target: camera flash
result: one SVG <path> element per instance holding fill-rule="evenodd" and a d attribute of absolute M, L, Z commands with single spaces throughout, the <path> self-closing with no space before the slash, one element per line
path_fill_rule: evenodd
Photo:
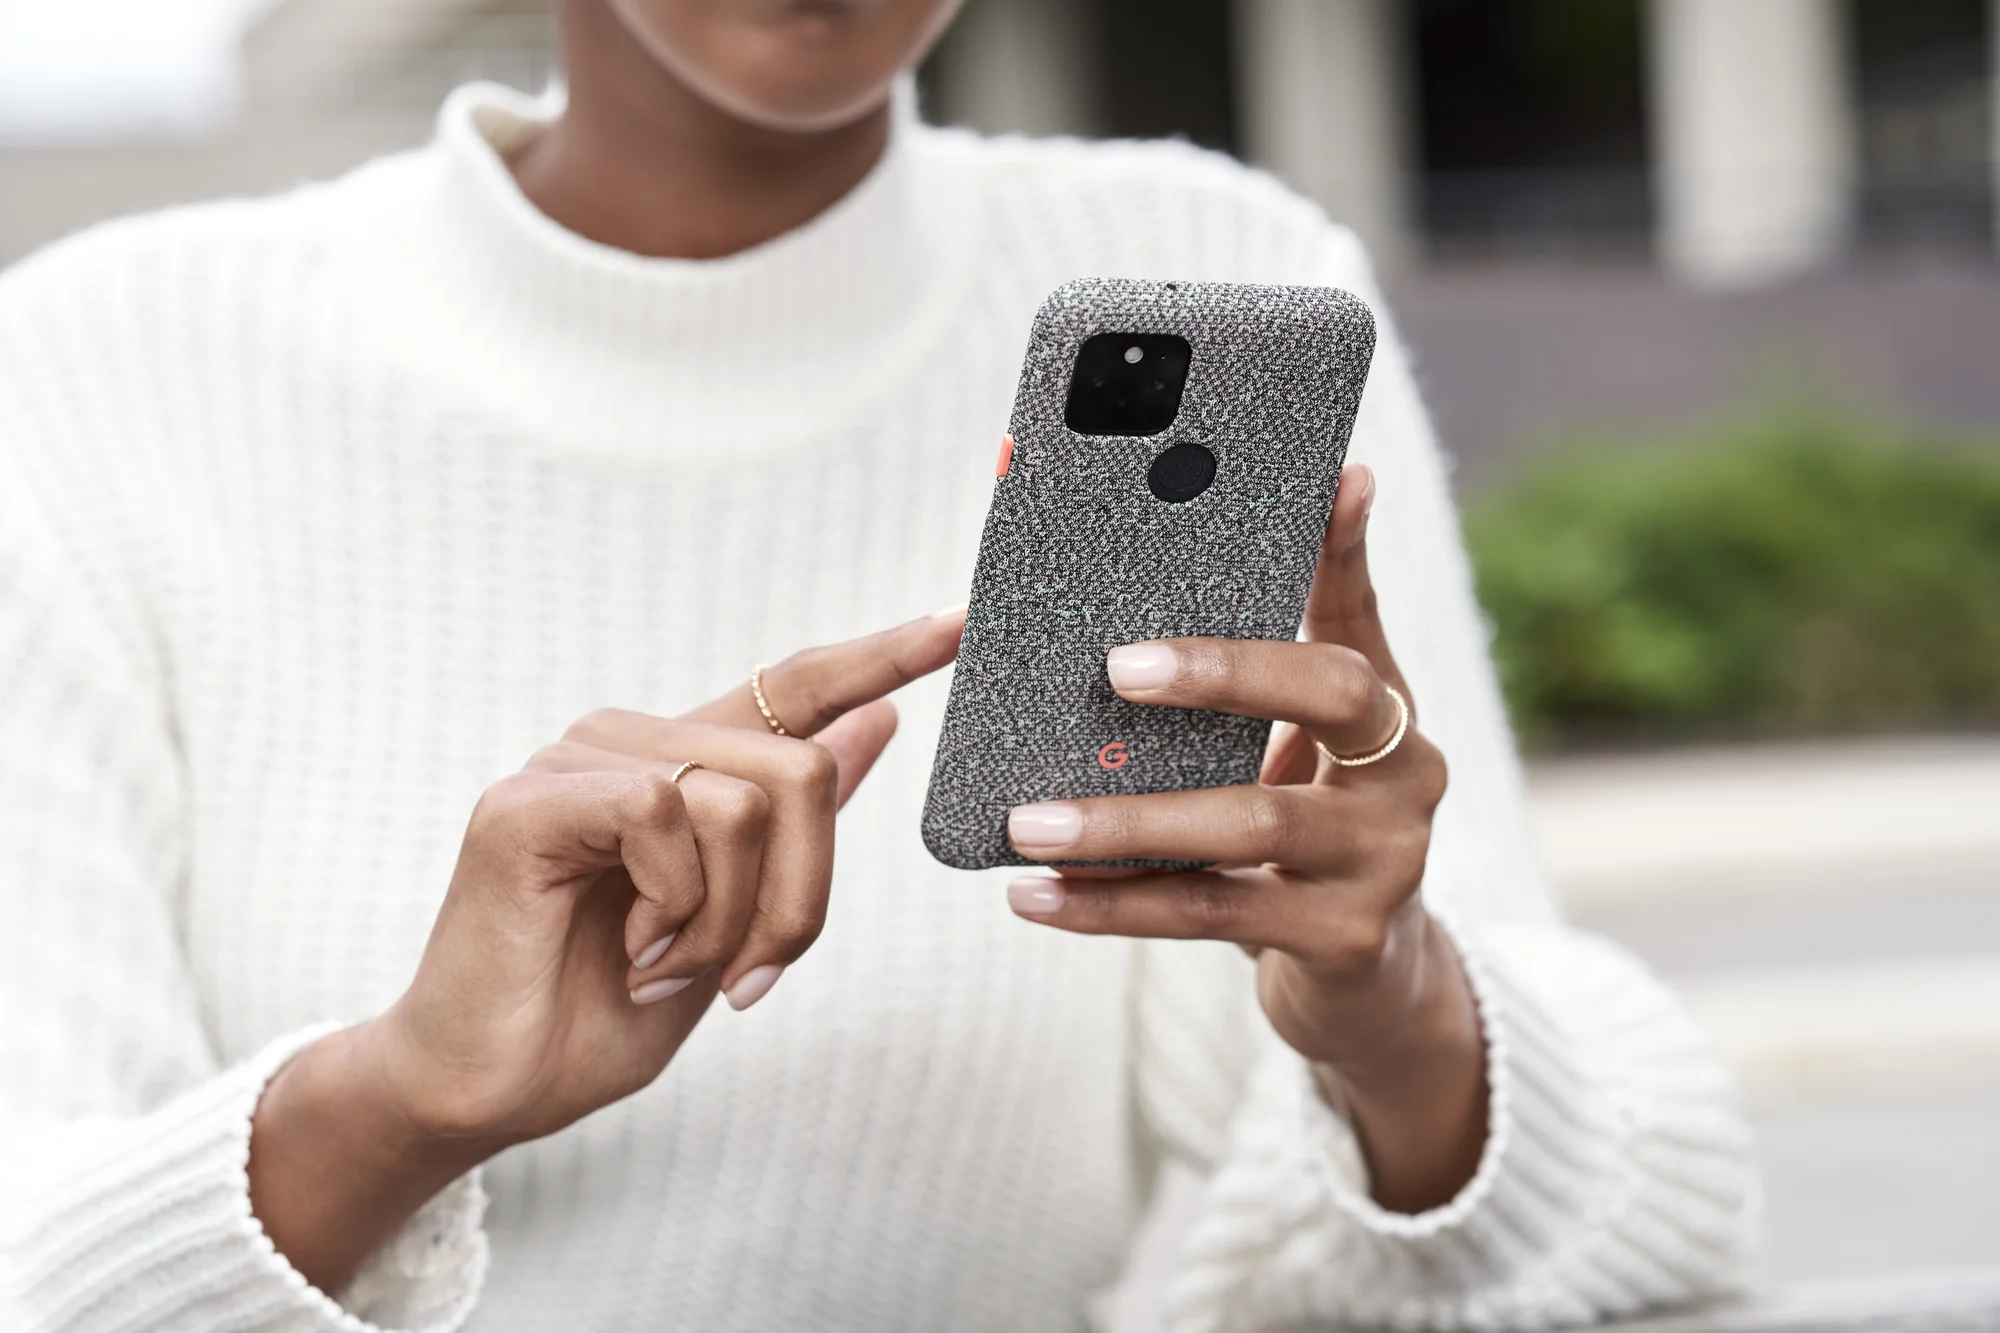
<path fill-rule="evenodd" d="M 1137 364 L 1143 357 L 1144 353 L 1142 348 L 1136 345 L 1127 348 L 1124 354 L 1124 360 L 1129 364 Z"/>

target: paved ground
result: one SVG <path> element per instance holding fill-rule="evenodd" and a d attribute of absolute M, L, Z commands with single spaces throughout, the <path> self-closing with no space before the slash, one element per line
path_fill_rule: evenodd
<path fill-rule="evenodd" d="M 1535 767 L 1530 780 L 1538 840 L 1553 881 L 1576 921 L 1626 943 L 1676 985 L 1736 1065 L 1759 1137 L 1767 1197 L 1763 1282 L 1790 1301 L 1796 1284 L 1848 1279 L 1903 1280 L 1913 1291 L 1938 1285 L 1924 1274 L 1970 1269 L 2000 1292 L 2000 737 L 1964 737 L 1573 760 Z M 1119 1333 L 1144 1331 L 1177 1226 L 1193 1207 L 1193 1183 L 1176 1178 L 1120 1309 Z"/>
<path fill-rule="evenodd" d="M 1679 986 L 1739 1069 L 1759 1132 L 1768 1194 L 1766 1274 L 1778 1283 L 2000 1263 L 2000 737 L 1969 737 L 1574 761 L 1537 768 L 1533 780 L 1539 842 L 1575 919 L 1631 946 Z"/>
<path fill-rule="evenodd" d="M 1765 1276 L 1776 1283 L 1904 1273 L 1921 1268 L 2000 1265 L 2000 967 L 2000 875 L 1980 895 L 1952 885 L 1937 900 L 1851 898 L 1823 914 L 1807 899 L 1780 910 L 1754 906 L 1741 920 L 1715 922 L 1709 952 L 1699 916 L 1674 921 L 1653 913 L 1590 922 L 1651 957 L 1683 993 L 1737 1063 L 1758 1135 L 1767 1195 Z M 1817 954 L 1820 962 L 1758 964 L 1751 959 L 1761 949 L 1775 960 Z M 1872 945 L 1879 939 L 1893 958 L 1876 962 Z M 1918 952 L 1927 934 L 1936 953 Z"/>
<path fill-rule="evenodd" d="M 1980 1088 L 1910 1092 L 1893 1088 L 1809 1099 L 1753 1099 L 1768 1194 L 1764 1273 L 1776 1283 L 1884 1276 L 1957 1268 L 2000 1270 L 2000 1078 Z"/>

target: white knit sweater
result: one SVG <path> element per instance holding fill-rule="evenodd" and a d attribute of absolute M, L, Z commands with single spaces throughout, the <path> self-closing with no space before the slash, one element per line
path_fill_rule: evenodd
<path fill-rule="evenodd" d="M 594 705 L 676 712 L 740 681 L 748 664 L 962 599 L 1029 318 L 1044 293 L 1077 274 L 1329 283 L 1378 299 L 1357 243 L 1270 180 L 1184 146 L 988 140 L 901 123 L 885 160 L 851 196 L 798 232 L 722 262 L 642 260 L 565 234 L 519 195 L 496 152 L 535 132 L 534 103 L 478 87 L 451 98 L 435 145 L 275 199 L 207 205 L 98 228 L 0 276 L 0 1181 L 9 1290 L 26 1328 L 93 1330 L 1063 1329 L 1117 1269 L 1162 1152 L 1213 1173 L 1168 1302 L 1176 1330 L 1251 1329 L 1328 1319 L 1446 1328 L 1533 1327 L 1684 1299 L 1729 1283 L 1746 1246 L 1755 1190 L 1727 1076 L 1671 997 L 1623 953 L 1560 924 L 1529 857 L 1518 780 L 1438 454 L 1396 338 L 1383 339 L 1353 443 L 1381 480 L 1370 545 L 1392 641 L 1452 772 L 1424 892 L 1452 923 L 1482 1003 L 1493 1090 L 1490 1142 L 1475 1179 L 1449 1207 L 1405 1217 L 1372 1205 L 1353 1137 L 1256 1013 L 1246 962 L 1233 947 L 1072 936 L 1013 918 L 1000 879 L 941 869 L 916 836 L 942 682 L 907 691 L 903 733 L 842 820 L 836 891 L 825 937 L 756 1009 L 712 1012 L 656 1086 L 549 1139 L 509 1152 L 432 1202 L 337 1298 L 309 1287 L 263 1236 L 245 1193 L 250 1113 L 269 1073 L 319 1032 L 384 1008 L 410 979 L 476 794 Z"/>

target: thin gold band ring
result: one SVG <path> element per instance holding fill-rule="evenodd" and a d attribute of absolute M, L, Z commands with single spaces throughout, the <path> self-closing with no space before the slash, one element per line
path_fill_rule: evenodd
<path fill-rule="evenodd" d="M 687 773 L 704 767 L 700 762 L 689 760 L 682 763 L 674 770 L 670 777 L 670 782 L 677 786 Z"/>
<path fill-rule="evenodd" d="M 1404 740 L 1410 725 L 1411 715 L 1408 703 L 1404 695 L 1394 687 L 1385 683 L 1384 687 L 1395 701 L 1399 712 L 1399 719 L 1393 734 L 1383 745 L 1370 753 L 1353 757 L 1345 757 L 1335 754 L 1324 744 L 1316 740 L 1315 745 L 1321 755 L 1334 765 L 1349 768 L 1371 765 L 1384 759 L 1394 752 Z"/>

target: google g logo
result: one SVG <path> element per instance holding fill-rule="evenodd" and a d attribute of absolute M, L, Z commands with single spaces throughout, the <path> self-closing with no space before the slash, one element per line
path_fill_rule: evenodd
<path fill-rule="evenodd" d="M 1100 767 L 1110 772 L 1122 768 L 1130 759 L 1127 743 L 1120 741 L 1106 743 L 1098 752 L 1097 761 Z"/>

